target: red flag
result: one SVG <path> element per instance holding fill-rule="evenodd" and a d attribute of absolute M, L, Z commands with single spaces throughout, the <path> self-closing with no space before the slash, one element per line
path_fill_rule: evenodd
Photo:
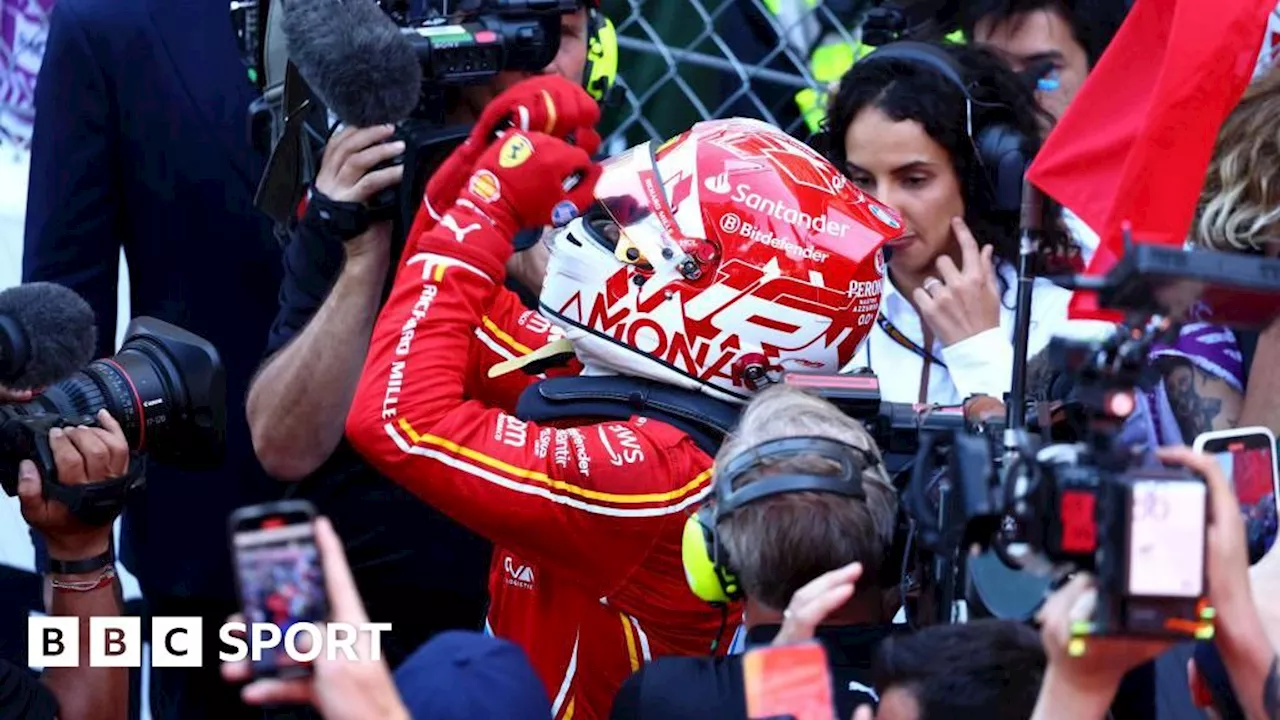
<path fill-rule="evenodd" d="M 1028 170 L 1029 180 L 1081 217 L 1102 239 L 1088 270 L 1089 275 L 1104 275 L 1123 254 L 1122 224 L 1131 222 L 1135 242 L 1183 246 L 1220 127 L 1249 84 L 1275 0 L 1139 0 Z M 1071 304 L 1071 317 L 1119 321 L 1119 314 L 1098 309 L 1096 294 L 1076 292 Z"/>

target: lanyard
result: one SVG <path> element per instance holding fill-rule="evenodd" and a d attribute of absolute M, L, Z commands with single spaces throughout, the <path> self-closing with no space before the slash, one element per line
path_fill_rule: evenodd
<path fill-rule="evenodd" d="M 891 323 L 882 312 L 877 315 L 877 322 L 882 330 L 895 342 L 927 361 L 946 369 L 946 364 L 931 353 L 909 338 Z"/>

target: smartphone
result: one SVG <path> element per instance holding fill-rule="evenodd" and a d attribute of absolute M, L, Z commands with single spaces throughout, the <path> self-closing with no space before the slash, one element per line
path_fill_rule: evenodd
<path fill-rule="evenodd" d="M 281 641 L 276 647 L 263 648 L 257 660 L 250 654 L 254 677 L 298 677 L 310 674 L 310 665 L 293 661 L 286 652 L 283 638 L 290 627 L 296 623 L 306 622 L 319 624 L 327 619 L 329 607 L 322 567 L 314 534 L 315 507 L 305 500 L 288 500 L 239 508 L 231 516 L 229 522 L 236 583 L 242 611 L 246 624 L 273 624 L 278 628 Z"/>
<path fill-rule="evenodd" d="M 815 641 L 803 644 L 760 648 L 748 651 L 743 658 L 747 713 L 749 720 L 830 720 L 834 717 L 835 707 L 831 672 L 824 647 Z"/>
<path fill-rule="evenodd" d="M 1247 427 L 1230 430 L 1203 433 L 1195 439 L 1194 449 L 1214 457 L 1221 467 L 1237 498 L 1244 520 L 1251 564 L 1259 561 L 1274 544 L 1277 536 L 1277 497 L 1280 492 L 1280 470 L 1277 466 L 1277 451 L 1275 434 L 1265 427 Z"/>

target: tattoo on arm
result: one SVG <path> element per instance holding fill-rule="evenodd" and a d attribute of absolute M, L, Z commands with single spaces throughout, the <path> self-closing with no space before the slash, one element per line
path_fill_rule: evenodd
<path fill-rule="evenodd" d="M 1263 705 L 1266 717 L 1270 720 L 1280 720 L 1280 655 L 1273 659 L 1264 684 L 1263 695 Z"/>
<path fill-rule="evenodd" d="M 1200 434 L 1209 430 L 1233 427 L 1237 424 L 1242 400 L 1237 392 L 1220 379 L 1206 374 L 1188 361 L 1181 359 L 1172 359 L 1163 364 L 1163 370 L 1167 394 L 1185 443 L 1189 444 Z"/>

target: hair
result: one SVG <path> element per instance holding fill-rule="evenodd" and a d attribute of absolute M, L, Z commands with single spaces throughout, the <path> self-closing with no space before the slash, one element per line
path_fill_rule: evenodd
<path fill-rule="evenodd" d="M 863 450 L 873 462 L 862 473 L 866 501 L 826 493 L 798 492 L 774 496 L 746 505 L 720 521 L 719 536 L 746 594 L 770 608 L 782 611 L 799 588 L 825 573 L 858 561 L 864 565 L 859 588 L 875 587 L 877 574 L 892 543 L 897 513 L 897 498 L 884 467 L 878 448 L 864 427 L 828 402 L 792 387 L 780 385 L 763 390 L 747 407 L 734 434 L 722 446 L 717 457 L 717 466 L 746 450 L 772 440 L 797 436 L 817 436 L 841 442 Z M 840 466 L 818 456 L 800 455 L 775 462 L 762 470 L 745 473 L 734 489 L 776 474 L 799 472 L 829 477 L 837 474 Z"/>
<path fill-rule="evenodd" d="M 931 138 L 946 150 L 959 180 L 965 208 L 964 219 L 980 245 L 993 245 L 997 262 L 1018 263 L 1020 218 L 1017 212 L 994 212 L 993 186 L 976 154 L 975 140 L 987 128 L 1001 123 L 1015 129 L 1023 138 L 1022 153 L 1030 159 L 1041 149 L 1041 124 L 1051 122 L 1051 117 L 1040 108 L 1032 92 L 1006 64 L 987 49 L 939 42 L 938 46 L 956 61 L 973 99 L 973 140 L 967 134 L 965 93 L 934 68 L 907 61 L 894 60 L 857 63 L 845 74 L 830 102 L 825 142 L 828 157 L 843 172 L 848 173 L 848 159 L 844 145 L 845 133 L 862 110 L 873 106 L 897 122 L 911 120 L 920 123 Z M 1055 220 L 1044 224 L 1040 246 L 1042 258 L 1038 271 L 1049 267 L 1048 257 L 1068 257 L 1071 245 L 1056 203 L 1046 197 L 1044 216 Z"/>
<path fill-rule="evenodd" d="M 1095 66 L 1124 22 L 1132 0 L 966 0 L 959 16 L 961 28 L 968 38 L 972 39 L 977 25 L 984 22 L 996 24 L 1012 22 L 1014 31 L 1032 12 L 1043 11 L 1055 13 L 1067 23 L 1071 30 L 1073 38 L 1085 51 L 1090 67 Z"/>
<path fill-rule="evenodd" d="M 894 688 L 910 692 L 919 707 L 921 717 L 971 717 L 986 720 L 1026 720 L 1034 709 L 1047 662 L 1038 633 L 1027 625 L 1008 620 L 982 619 L 967 623 L 930 626 L 912 634 L 891 636 L 881 641 L 873 667 L 874 686 L 884 693 Z"/>
<path fill-rule="evenodd" d="M 1255 80 L 1221 128 L 1197 208 L 1192 233 L 1193 243 L 1218 250 L 1260 252 L 1268 242 L 1280 242 L 1280 180 L 1275 176 L 1280 164 L 1280 69 L 1275 69 Z"/>

